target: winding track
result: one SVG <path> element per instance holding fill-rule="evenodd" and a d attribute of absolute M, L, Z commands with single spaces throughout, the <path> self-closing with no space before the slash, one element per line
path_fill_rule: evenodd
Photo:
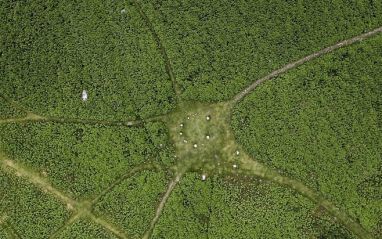
<path fill-rule="evenodd" d="M 234 104 L 242 99 L 251 92 L 258 86 L 266 81 L 273 79 L 279 75 L 299 66 L 321 56 L 343 47 L 348 46 L 357 42 L 364 40 L 382 32 L 382 26 L 371 31 L 337 43 L 337 44 L 330 46 L 313 53 L 298 60 L 294 62 L 288 64 L 284 66 L 257 80 L 240 92 L 232 99 L 232 103 Z"/>
<path fill-rule="evenodd" d="M 247 165 L 247 169 L 254 174 L 263 178 L 291 188 L 297 191 L 306 197 L 322 206 L 334 216 L 340 219 L 343 225 L 361 238 L 371 238 L 370 234 L 357 223 L 352 220 L 346 213 L 342 212 L 331 203 L 299 182 L 277 174 L 266 174 L 255 172 L 259 170 L 250 162 L 256 162 L 252 160 L 243 162 Z M 338 49 L 366 39 L 382 32 L 382 26 L 371 31 L 340 42 L 311 54 L 294 62 L 288 64 L 274 71 L 262 78 L 257 80 L 236 95 L 229 103 L 233 106 L 256 88 L 257 86 L 307 62 Z M 86 214 L 95 222 L 99 224 L 120 238 L 127 238 L 125 233 L 113 225 L 103 219 L 92 214 L 86 207 L 82 208 L 82 204 L 70 198 L 54 188 L 47 182 L 8 159 L 1 159 L 3 166 L 11 168 L 42 189 L 46 190 L 64 202 L 75 205 Z M 23 118 L 0 120 L 0 123 L 40 122 L 76 123 L 91 124 L 100 124 L 130 126 L 140 124 L 147 120 L 137 122 L 133 121 L 104 121 L 85 119 L 74 119 L 52 118 L 41 116 L 27 110 L 15 102 L 8 99 L 0 94 L 0 96 L 8 101 L 12 106 L 25 112 L 27 116 Z M 158 47 L 161 52 L 164 59 L 166 70 L 173 83 L 174 89 L 177 96 L 178 102 L 180 102 L 180 91 L 175 78 L 170 61 L 165 48 L 163 45 L 150 20 L 143 11 L 139 4 L 135 1 L 135 5 L 141 16 L 144 19 L 157 43 Z M 178 174 L 175 179 L 170 182 L 168 188 L 163 197 L 156 210 L 156 214 L 151 223 L 149 229 L 145 234 L 143 238 L 148 238 L 160 217 L 162 211 L 172 191 L 180 180 L 182 175 Z M 161 119 L 159 115 L 159 118 L 153 117 L 154 120 Z M 67 222 L 72 223 L 73 219 Z"/>

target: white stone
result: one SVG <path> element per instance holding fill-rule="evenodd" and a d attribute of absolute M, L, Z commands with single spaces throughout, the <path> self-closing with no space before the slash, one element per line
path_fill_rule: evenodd
<path fill-rule="evenodd" d="M 179 135 L 183 135 L 182 131 L 181 133 L 180 131 Z"/>
<path fill-rule="evenodd" d="M 206 119 L 208 122 L 210 120 L 210 116 L 207 116 Z"/>
<path fill-rule="evenodd" d="M 190 118 L 188 115 L 187 119 L 189 120 Z"/>
<path fill-rule="evenodd" d="M 233 164 L 233 168 L 237 168 L 238 167 L 237 164 Z"/>
<path fill-rule="evenodd" d="M 207 180 L 206 179 L 206 175 L 204 173 L 201 178 L 202 178 L 203 181 Z"/>
<path fill-rule="evenodd" d="M 126 13 L 126 9 L 122 9 L 121 12 L 122 14 Z"/>
<path fill-rule="evenodd" d="M 182 123 L 181 122 L 180 127 L 183 127 L 185 125 Z"/>
<path fill-rule="evenodd" d="M 193 147 L 196 148 L 198 147 L 197 144 L 194 144 Z"/>
<path fill-rule="evenodd" d="M 82 93 L 81 97 L 83 101 L 86 101 L 88 99 L 88 95 L 86 90 L 83 90 Z"/>
<path fill-rule="evenodd" d="M 207 134 L 206 139 L 209 140 L 210 138 L 209 134 L 208 136 Z"/>
<path fill-rule="evenodd" d="M 183 140 L 184 144 L 185 143 L 189 142 L 187 140 Z"/>
<path fill-rule="evenodd" d="M 236 154 L 237 155 L 241 154 L 240 153 L 237 149 Z"/>

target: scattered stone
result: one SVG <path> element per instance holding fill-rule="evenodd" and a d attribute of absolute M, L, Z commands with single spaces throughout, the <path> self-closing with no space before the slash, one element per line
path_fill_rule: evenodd
<path fill-rule="evenodd" d="M 163 144 L 158 145 L 161 147 L 163 147 Z"/>
<path fill-rule="evenodd" d="M 207 180 L 206 179 L 206 175 L 204 173 L 201 178 L 202 178 L 203 181 Z"/>
<path fill-rule="evenodd" d="M 185 125 L 182 123 L 181 122 L 180 127 L 183 127 Z"/>
<path fill-rule="evenodd" d="M 183 140 L 184 144 L 185 143 L 189 142 L 187 140 Z"/>
<path fill-rule="evenodd" d="M 196 148 L 199 146 L 196 144 L 194 144 L 193 147 Z"/>
<path fill-rule="evenodd" d="M 237 164 L 233 164 L 233 168 L 237 168 L 239 166 Z"/>
<path fill-rule="evenodd" d="M 212 118 L 209 116 L 210 115 L 206 116 L 206 120 L 208 121 Z"/>
<path fill-rule="evenodd" d="M 207 134 L 206 139 L 209 140 L 210 138 L 209 134 L 208 136 Z"/>
<path fill-rule="evenodd" d="M 237 155 L 241 154 L 240 153 L 237 149 L 236 154 Z"/>
<path fill-rule="evenodd" d="M 121 12 L 121 14 L 125 14 L 126 13 L 126 9 L 122 9 Z"/>
<path fill-rule="evenodd" d="M 187 119 L 189 120 L 190 118 L 188 115 Z"/>
<path fill-rule="evenodd" d="M 182 131 L 181 133 L 180 131 L 179 135 L 183 135 Z"/>

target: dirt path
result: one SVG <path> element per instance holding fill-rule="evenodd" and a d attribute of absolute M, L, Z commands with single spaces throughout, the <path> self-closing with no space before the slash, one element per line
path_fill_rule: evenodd
<path fill-rule="evenodd" d="M 45 117 L 37 115 L 32 113 L 28 113 L 25 117 L 19 118 L 12 118 L 0 120 L 0 124 L 15 123 L 41 122 L 50 122 L 59 123 L 66 124 L 64 123 L 80 124 L 95 125 L 118 126 L 132 126 L 141 125 L 148 122 L 158 121 L 159 120 L 164 119 L 165 115 L 161 116 L 156 116 L 143 120 L 128 121 L 108 120 L 85 119 L 80 119 L 53 117 Z"/>
<path fill-rule="evenodd" d="M 324 198 L 322 195 L 314 191 L 306 186 L 302 183 L 296 180 L 283 176 L 275 171 L 270 169 L 259 163 L 253 160 L 248 157 L 242 159 L 241 170 L 244 170 L 243 173 L 248 173 L 276 183 L 282 186 L 284 186 L 298 192 L 302 195 L 318 205 L 323 207 L 330 214 L 335 218 L 339 220 L 347 229 L 362 239 L 373 239 L 372 235 L 367 231 L 358 223 L 353 220 L 348 214 L 341 210 L 332 203 Z"/>
<path fill-rule="evenodd" d="M 133 0 L 135 6 L 137 10 L 141 17 L 144 21 L 151 32 L 154 39 L 160 52 L 163 58 L 165 66 L 165 69 L 171 80 L 173 85 L 173 89 L 174 89 L 176 95 L 177 101 L 179 104 L 181 102 L 180 95 L 181 94 L 179 86 L 176 80 L 175 74 L 174 74 L 171 62 L 168 56 L 167 51 L 162 42 L 162 41 L 156 31 L 154 26 L 151 21 L 148 17 L 143 10 L 141 6 L 137 1 L 138 0 Z"/>
<path fill-rule="evenodd" d="M 67 221 L 60 230 L 64 230 L 65 227 L 69 225 L 79 217 L 87 217 L 107 230 L 119 237 L 119 238 L 126 239 L 128 238 L 125 233 L 116 226 L 109 222 L 101 218 L 94 215 L 91 211 L 93 204 L 90 202 L 85 201 L 83 202 L 79 202 L 69 197 L 59 190 L 55 188 L 45 179 L 41 177 L 35 173 L 30 171 L 11 160 L 2 154 L 0 154 L 0 167 L 5 171 L 10 171 L 19 176 L 22 177 L 42 190 L 49 193 L 59 200 L 67 205 L 68 209 L 74 210 L 74 213 L 77 214 Z"/>
<path fill-rule="evenodd" d="M 232 101 L 232 105 L 233 105 L 242 99 L 248 94 L 253 91 L 256 87 L 264 82 L 272 79 L 283 73 L 284 73 L 305 63 L 310 61 L 323 55 L 331 52 L 342 47 L 348 46 L 352 44 L 363 40 L 371 37 L 377 34 L 382 32 L 382 26 L 371 31 L 340 42 L 336 44 L 320 50 L 312 54 L 293 62 L 286 65 L 281 68 L 274 71 L 262 78 L 257 80 L 233 97 Z"/>
<path fill-rule="evenodd" d="M 181 174 L 177 174 L 173 180 L 171 180 L 166 191 L 159 204 L 156 210 L 155 216 L 154 217 L 150 224 L 150 226 L 148 230 L 147 230 L 142 238 L 143 239 L 148 239 L 150 238 L 154 228 L 160 217 L 166 203 L 172 192 L 182 176 Z"/>

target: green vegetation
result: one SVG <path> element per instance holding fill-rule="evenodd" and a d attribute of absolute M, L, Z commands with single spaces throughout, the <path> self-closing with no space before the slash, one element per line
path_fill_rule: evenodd
<path fill-rule="evenodd" d="M 324 47 L 367 31 L 382 25 L 382 2 L 377 0 L 361 0 L 357 1 L 329 0 L 314 1 L 306 0 L 297 1 L 259 0 L 255 1 L 239 0 L 235 1 L 225 0 L 205 1 L 191 0 L 183 1 L 163 0 L 137 0 L 143 3 L 143 8 L 154 25 L 164 44 L 167 48 L 169 57 L 172 61 L 175 74 L 183 92 L 182 97 L 189 100 L 214 101 L 228 100 L 237 92 L 253 81 L 265 75 L 271 71 Z"/>
<path fill-rule="evenodd" d="M 112 191 L 103 197 L 100 202 L 95 207 L 95 213 L 111 219 L 122 226 L 129 234 L 129 238 L 140 238 L 148 228 L 152 219 L 155 215 L 156 207 L 160 200 L 161 195 L 165 192 L 168 179 L 167 180 L 163 172 L 144 171 L 144 172 L 134 174 L 129 178 L 120 184 Z"/>
<path fill-rule="evenodd" d="M 110 233 L 98 225 L 91 221 L 86 219 L 82 219 L 82 220 L 77 221 L 72 225 L 71 225 L 62 232 L 57 238 L 62 239 L 72 238 L 81 239 L 93 239 L 97 238 L 108 239 L 115 239 L 119 238 L 115 236 Z"/>
<path fill-rule="evenodd" d="M 165 166 L 171 165 L 173 161 L 172 147 L 169 141 L 167 129 L 162 123 L 149 123 L 147 127 L 139 127 L 129 128 L 125 127 L 95 126 L 76 124 L 43 123 L 27 124 L 12 124 L 0 125 L 0 141 L 5 154 L 26 166 L 33 168 L 40 173 L 42 177 L 49 177 L 52 183 L 56 187 L 65 191 L 76 198 L 89 198 L 100 193 L 111 184 L 134 168 L 144 164 L 152 163 Z"/>
<path fill-rule="evenodd" d="M 66 209 L 66 205 L 62 204 L 47 194 L 38 189 L 33 185 L 14 175 L 0 171 L 0 181 L 1 185 L 0 190 L 0 216 L 2 223 L 0 228 L 3 228 L 10 233 L 14 231 L 23 236 L 23 238 L 37 238 L 46 239 L 50 234 L 63 225 L 64 221 L 69 217 L 69 213 Z"/>
<path fill-rule="evenodd" d="M 0 1 L 0 238 L 90 238 L 146 239 L 219 238 L 265 238 L 376 239 L 382 237 L 382 83 L 382 35 L 382 11 L 382 2 L 378 0 L 267 1 L 263 0 L 211 1 L 171 0 L 81 1 Z"/>
<path fill-rule="evenodd" d="M 382 137 L 381 125 L 382 119 L 382 100 L 381 69 L 382 37 L 376 37 L 326 56 L 316 60 L 262 85 L 236 107 L 231 123 L 236 133 L 236 138 L 255 159 L 301 181 L 320 192 L 343 209 L 370 231 L 374 230 L 381 219 L 382 205 L 380 198 L 382 188 L 381 179 L 382 163 L 381 159 Z"/>
<path fill-rule="evenodd" d="M 352 238 L 350 234 L 333 222 L 329 221 L 322 216 L 319 208 L 314 209 L 314 205 L 303 197 L 290 190 L 253 178 L 246 178 L 234 175 L 230 176 L 216 175 L 203 181 L 200 180 L 200 175 L 195 173 L 188 173 L 184 177 L 169 200 L 164 212 L 153 233 L 153 238 L 252 238 L 256 237 L 263 238 L 333 238 L 336 233 L 343 236 L 339 238 Z"/>
<path fill-rule="evenodd" d="M 8 104 L 5 100 L 0 97 L 0 120 L 11 118 L 13 118 L 25 116 L 25 115 L 26 114 L 21 111 L 16 109 Z"/>
<path fill-rule="evenodd" d="M 0 15 L 1 19 L 0 30 L 1 39 L 0 44 L 1 53 L 0 58 L 1 93 L 21 103 L 38 114 L 53 116 L 61 116 L 73 118 L 111 119 L 128 119 L 145 118 L 171 111 L 175 105 L 175 99 L 170 78 L 166 72 L 162 57 L 148 28 L 133 6 L 122 1 L 110 1 L 94 0 L 72 3 L 53 1 L 36 0 L 27 2 L 21 1 L 1 1 L 0 6 Z M 87 90 L 89 99 L 85 102 L 81 102 L 81 92 Z"/>

